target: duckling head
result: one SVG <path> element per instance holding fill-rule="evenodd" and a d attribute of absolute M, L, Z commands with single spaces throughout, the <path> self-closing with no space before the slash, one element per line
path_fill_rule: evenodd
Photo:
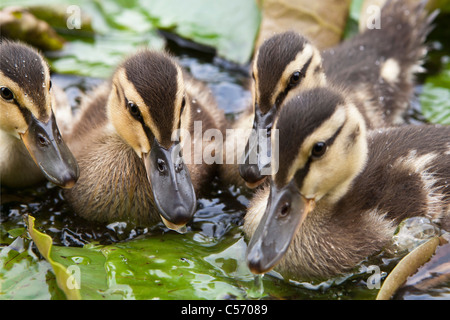
<path fill-rule="evenodd" d="M 253 273 L 263 273 L 272 269 L 285 254 L 295 235 L 302 227 L 304 220 L 310 215 L 321 214 L 319 210 L 313 210 L 317 206 L 330 206 L 336 203 L 347 191 L 353 180 L 364 167 L 367 157 L 366 129 L 362 116 L 352 102 L 346 102 L 341 95 L 329 89 L 317 88 L 303 93 L 287 102 L 280 112 L 274 126 L 279 130 L 279 155 L 272 157 L 272 162 L 279 160 L 278 171 L 272 173 L 269 200 L 264 214 L 249 244 L 247 255 L 247 262 Z M 277 141 L 272 137 L 272 146 L 275 151 Z"/>
<path fill-rule="evenodd" d="M 181 145 L 174 133 L 187 126 L 189 114 L 189 100 L 186 96 L 182 70 L 172 58 L 164 53 L 147 50 L 142 50 L 128 58 L 120 65 L 113 76 L 112 83 L 112 88 L 108 101 L 107 113 L 111 123 L 117 132 L 122 138 L 136 153 L 143 161 L 152 190 L 154 198 L 162 219 L 167 227 L 177 230 L 185 225 L 193 216 L 196 206 L 196 197 L 188 169 L 181 156 Z"/>
<path fill-rule="evenodd" d="M 0 46 L 0 102 L 0 129 L 23 142 L 31 157 L 47 179 L 60 187 L 69 188 L 75 184 L 79 176 L 79 169 L 75 158 L 64 142 L 59 131 L 52 109 L 52 101 L 51 84 L 49 67 L 38 52 L 26 45 L 2 39 Z"/>
<path fill-rule="evenodd" d="M 288 100 L 299 91 L 324 85 L 326 81 L 322 65 L 322 59 L 320 53 L 305 37 L 291 31 L 275 35 L 264 42 L 256 53 L 252 68 L 254 121 L 253 130 L 266 130 L 268 140 L 270 140 L 272 126 L 275 118 L 284 101 Z M 263 146 L 265 139 L 249 140 L 246 149 L 245 161 L 239 168 L 240 174 L 249 187 L 257 187 L 265 178 L 261 171 L 265 167 L 270 166 L 270 143 Z M 258 150 L 267 150 L 267 156 L 259 156 Z M 252 162 L 251 159 L 258 159 Z"/>

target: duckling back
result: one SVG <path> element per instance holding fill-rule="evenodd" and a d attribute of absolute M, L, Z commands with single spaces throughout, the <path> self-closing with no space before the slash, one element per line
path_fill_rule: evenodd
<path fill-rule="evenodd" d="M 427 49 L 425 42 L 427 36 L 432 29 L 432 23 L 438 12 L 428 15 L 424 5 L 425 1 L 418 1 L 413 4 L 407 1 L 388 0 L 381 10 L 379 29 L 375 26 L 366 28 L 360 33 L 336 47 L 323 52 L 323 66 L 328 79 L 334 83 L 342 83 L 351 88 L 352 92 L 361 99 L 374 127 L 382 127 L 388 125 L 396 125 L 404 123 L 407 110 L 413 97 L 415 81 L 415 75 L 423 70 L 422 65 Z"/>

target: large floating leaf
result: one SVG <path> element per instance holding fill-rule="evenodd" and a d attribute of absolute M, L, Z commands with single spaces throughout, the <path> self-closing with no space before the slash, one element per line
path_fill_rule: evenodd
<path fill-rule="evenodd" d="M 142 0 L 137 1 L 144 11 L 154 20 L 156 25 L 160 28 L 170 30 L 183 37 L 205 45 L 211 46 L 217 49 L 218 55 L 235 62 L 243 64 L 249 61 L 253 52 L 254 42 L 259 28 L 260 20 L 260 12 L 254 0 L 192 0 L 188 1 L 168 0 Z"/>
<path fill-rule="evenodd" d="M 46 258 L 50 265 L 43 270 L 48 274 L 52 269 L 59 287 L 65 292 L 68 298 L 95 299 L 209 299 L 250 299 L 266 297 L 280 297 L 298 295 L 300 289 L 283 284 L 282 280 L 267 276 L 262 279 L 253 275 L 245 264 L 246 243 L 240 232 L 236 229 L 228 237 L 221 240 L 205 237 L 201 233 L 193 232 L 183 235 L 174 232 L 108 245 L 99 245 L 89 244 L 82 248 L 72 247 L 52 246 L 50 237 L 36 230 L 33 217 L 29 217 L 29 231 L 40 253 Z M 76 291 L 69 289 L 76 279 L 79 287 Z M 28 299 L 41 297 L 34 294 L 23 296 Z M 320 293 L 305 293 L 305 297 Z M 53 293 L 52 298 L 62 298 Z M 35 288 L 42 286 L 42 279 Z M 28 253 L 24 252 L 22 258 L 26 258 Z M 22 290 L 20 285 L 16 290 Z M 23 290 L 17 295 L 23 294 Z"/>
<path fill-rule="evenodd" d="M 219 56 L 236 63 L 245 64 L 250 60 L 260 21 L 260 12 L 253 0 L 218 0 L 214 1 L 202 0 L 179 1 L 175 0 L 131 1 L 96 1 L 80 0 L 76 1 L 64 0 L 49 0 L 44 4 L 57 6 L 58 10 L 46 10 L 43 3 L 28 0 L 8 1 L 4 5 L 19 5 L 27 7 L 52 23 L 58 32 L 70 40 L 61 52 L 49 56 L 51 65 L 54 70 L 61 73 L 68 73 L 105 78 L 109 77 L 116 65 L 127 55 L 144 46 L 156 49 L 163 49 L 165 40 L 157 33 L 157 29 L 164 29 L 200 44 L 213 47 Z M 60 8 L 67 8 L 65 18 L 68 24 L 79 19 L 82 23 L 80 29 L 69 27 L 64 24 L 64 9 Z M 54 12 L 54 18 L 47 12 Z"/>

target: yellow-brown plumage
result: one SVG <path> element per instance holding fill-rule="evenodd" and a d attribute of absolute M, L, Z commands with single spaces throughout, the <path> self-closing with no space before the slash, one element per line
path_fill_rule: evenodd
<path fill-rule="evenodd" d="M 272 167 L 279 169 L 272 173 L 270 185 L 257 192 L 245 217 L 244 230 L 250 240 L 247 260 L 250 267 L 256 273 L 266 272 L 272 268 L 291 278 L 326 278 L 348 271 L 368 256 L 376 253 L 389 244 L 396 227 L 403 219 L 414 216 L 425 216 L 448 231 L 450 227 L 450 131 L 449 126 L 406 126 L 366 131 L 365 123 L 355 102 L 338 89 L 319 88 L 302 93 L 286 103 L 275 123 L 275 128 L 279 130 L 279 155 L 272 158 Z M 278 143 L 272 138 L 272 144 Z"/>
<path fill-rule="evenodd" d="M 161 214 L 161 210 L 154 198 L 160 188 L 152 188 L 151 182 L 172 172 L 174 177 L 178 177 L 178 173 L 188 171 L 193 188 L 197 196 L 204 185 L 211 180 L 217 169 L 215 164 L 208 165 L 204 162 L 196 164 L 185 156 L 186 145 L 183 149 L 183 159 L 187 169 L 183 169 L 175 162 L 173 168 L 169 166 L 170 159 L 165 159 L 166 163 L 151 164 L 154 148 L 166 153 L 177 145 L 172 139 L 173 130 L 181 129 L 181 144 L 190 142 L 192 151 L 195 143 L 203 142 L 203 151 L 205 147 L 216 142 L 194 140 L 194 121 L 202 121 L 202 131 L 200 135 L 208 129 L 217 129 L 222 133 L 225 121 L 223 112 L 219 110 L 209 90 L 202 84 L 189 77 L 172 57 L 164 53 L 147 50 L 141 50 L 126 59 L 116 70 L 111 80 L 98 89 L 96 93 L 84 105 L 71 135 L 70 144 L 80 164 L 81 172 L 79 181 L 75 187 L 66 193 L 66 197 L 78 214 L 88 219 L 107 222 L 114 221 L 127 221 L 135 225 L 151 225 L 161 221 L 160 215 L 169 227 L 177 229 L 188 222 L 184 219 L 177 221 L 169 221 Z M 176 195 L 167 194 L 166 202 L 175 201 Z M 177 180 L 175 187 L 180 185 L 181 181 Z M 189 133 L 192 139 L 188 140 Z"/>

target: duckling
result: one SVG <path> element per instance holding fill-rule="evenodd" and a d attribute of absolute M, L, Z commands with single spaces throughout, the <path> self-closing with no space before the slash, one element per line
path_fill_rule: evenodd
<path fill-rule="evenodd" d="M 403 219 L 414 216 L 424 216 L 437 223 L 445 230 L 450 230 L 450 126 L 417 126 L 409 125 L 369 130 L 356 104 L 344 90 L 327 87 L 309 90 L 288 101 L 281 110 L 274 126 L 279 132 L 278 155 L 272 157 L 272 173 L 269 186 L 257 191 L 245 216 L 244 229 L 246 236 L 251 238 L 247 251 L 247 262 L 253 273 L 264 273 L 274 268 L 284 276 L 300 279 L 328 278 L 349 271 L 365 258 L 388 247 L 396 227 Z M 276 150 L 277 139 L 272 138 L 272 147 Z"/>
<path fill-rule="evenodd" d="M 71 188 L 77 181 L 79 174 L 79 169 L 75 158 L 65 143 L 60 133 L 54 114 L 54 97 L 51 91 L 52 87 L 49 68 L 42 55 L 30 46 L 20 43 L 2 39 L 0 45 L 0 135 L 1 139 L 0 150 L 0 177 L 2 185 L 15 188 L 31 186 L 45 179 L 63 188 Z"/>
<path fill-rule="evenodd" d="M 424 42 L 431 29 L 431 23 L 438 12 L 427 15 L 423 2 L 410 7 L 404 1 L 388 1 L 381 11 L 381 29 L 368 29 L 336 47 L 320 53 L 309 40 L 296 32 L 290 31 L 275 35 L 264 42 L 256 53 L 252 67 L 253 89 L 253 130 L 266 130 L 269 137 L 275 118 L 284 101 L 296 95 L 299 91 L 335 83 L 351 89 L 347 93 L 362 100 L 361 108 L 367 121 L 368 128 L 374 128 L 402 124 L 413 93 L 415 72 L 421 70 L 421 62 L 426 52 Z M 245 162 L 239 166 L 239 173 L 251 188 L 258 186 L 266 177 L 260 170 L 270 164 L 270 143 L 265 147 L 264 140 L 246 144 Z M 268 149 L 268 157 L 264 157 L 256 150 L 263 147 Z M 251 157 L 258 161 L 250 161 Z"/>
<path fill-rule="evenodd" d="M 110 80 L 97 89 L 93 97 L 84 103 L 69 139 L 69 143 L 80 164 L 80 178 L 75 187 L 65 193 L 66 198 L 76 213 L 84 218 L 101 222 L 126 221 L 134 225 L 150 226 L 162 220 L 167 227 L 176 230 L 182 229 L 192 217 L 196 207 L 196 198 L 200 191 L 212 178 L 217 168 L 216 164 L 198 161 L 194 158 L 206 150 L 222 150 L 215 145 L 221 141 L 202 135 L 209 129 L 223 130 L 225 123 L 224 113 L 218 107 L 209 89 L 186 74 L 173 57 L 166 53 L 142 49 L 126 59 L 118 66 Z"/>

